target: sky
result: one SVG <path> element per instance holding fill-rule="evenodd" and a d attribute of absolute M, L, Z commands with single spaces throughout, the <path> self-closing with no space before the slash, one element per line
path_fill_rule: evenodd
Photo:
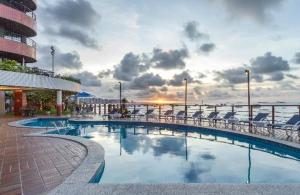
<path fill-rule="evenodd" d="M 183 102 L 184 98 L 184 79 L 188 79 L 188 102 L 194 103 L 247 103 L 247 78 L 244 70 L 249 68 L 251 77 L 251 94 L 253 102 L 299 102 L 299 96 L 300 80 L 299 76 L 300 56 L 300 26 L 298 25 L 300 0 L 253 0 L 249 1 L 237 0 L 137 0 L 54 0 L 52 1 L 39 1 L 37 13 L 38 23 L 38 34 L 35 38 L 38 44 L 38 61 L 34 66 L 46 69 L 51 69 L 50 45 L 56 48 L 55 65 L 56 73 L 72 76 L 81 79 L 83 89 L 101 98 L 118 98 L 118 82 L 122 82 L 124 96 L 133 101 Z"/>

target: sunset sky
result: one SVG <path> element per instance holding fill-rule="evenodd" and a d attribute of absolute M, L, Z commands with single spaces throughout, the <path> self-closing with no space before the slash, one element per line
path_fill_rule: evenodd
<path fill-rule="evenodd" d="M 128 99 L 136 101 L 154 100 L 183 101 L 183 79 L 187 78 L 189 82 L 189 102 L 217 103 L 222 102 L 246 102 L 246 77 L 244 73 L 245 67 L 251 70 L 251 81 L 253 101 L 275 102 L 280 101 L 299 102 L 299 96 L 300 36 L 299 13 L 300 1 L 296 0 L 254 0 L 250 1 L 230 0 L 129 0 L 54 0 L 52 1 L 38 1 L 39 7 L 37 12 L 38 22 L 38 35 L 35 39 L 38 44 L 38 61 L 36 65 L 42 68 L 51 69 L 50 46 L 56 47 L 56 72 L 63 74 L 68 74 L 81 79 L 84 89 L 100 98 L 117 98 L 118 91 L 117 86 L 119 81 L 123 82 L 125 95 Z"/>

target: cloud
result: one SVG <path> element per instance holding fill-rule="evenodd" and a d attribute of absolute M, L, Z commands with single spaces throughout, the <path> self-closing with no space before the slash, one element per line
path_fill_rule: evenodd
<path fill-rule="evenodd" d="M 283 0 L 249 0 L 244 1 L 240 0 L 225 0 L 221 1 L 223 2 L 227 10 L 234 19 L 247 18 L 252 19 L 261 23 L 265 23 L 266 22 L 270 19 L 270 15 L 272 11 L 277 11 L 283 1 Z"/>
<path fill-rule="evenodd" d="M 112 70 L 108 69 L 106 70 L 104 70 L 98 73 L 98 77 L 101 78 L 105 78 L 110 76 L 113 72 Z"/>
<path fill-rule="evenodd" d="M 188 71 L 183 71 L 183 72 L 179 74 L 175 74 L 172 79 L 168 82 L 169 85 L 174 86 L 183 86 L 184 82 L 184 78 L 185 80 L 186 78 L 189 83 L 198 82 L 200 81 L 193 80 L 195 79 L 190 75 Z"/>
<path fill-rule="evenodd" d="M 95 34 L 94 30 L 96 25 L 96 23 L 100 21 L 100 16 L 88 1 L 82 0 L 61 0 L 54 4 L 46 4 L 40 7 L 41 23 L 43 27 L 44 32 L 49 35 L 61 37 L 70 39 L 82 44 L 83 46 L 94 49 L 98 49 L 100 48 L 96 39 L 91 34 Z"/>
<path fill-rule="evenodd" d="M 215 71 L 216 76 L 215 80 L 219 81 L 223 81 L 227 82 L 231 84 L 238 84 L 247 82 L 247 78 L 245 74 L 245 67 L 239 67 L 237 68 L 228 69 L 221 71 Z"/>
<path fill-rule="evenodd" d="M 286 71 L 290 70 L 290 67 L 288 61 L 285 60 L 281 57 L 279 57 L 273 56 L 271 52 L 268 52 L 263 55 L 265 56 L 260 56 L 255 58 L 250 61 L 251 63 L 251 70 L 255 73 L 262 74 L 266 74 L 275 72 L 280 71 Z"/>
<path fill-rule="evenodd" d="M 86 86 L 93 87 L 98 87 L 102 85 L 101 81 L 99 80 L 97 76 L 92 73 L 87 71 L 84 71 L 82 72 L 69 75 L 71 76 L 81 80 L 81 84 Z"/>
<path fill-rule="evenodd" d="M 188 38 L 192 41 L 194 41 L 202 38 L 206 38 L 209 36 L 205 34 L 200 32 L 198 29 L 199 24 L 195 21 L 189 21 L 189 23 L 188 21 L 184 27 L 184 33 L 187 38 Z"/>
<path fill-rule="evenodd" d="M 202 44 L 199 48 L 199 52 L 202 53 L 208 54 L 209 53 L 213 51 L 216 47 L 214 43 L 204 43 L 206 44 Z"/>
<path fill-rule="evenodd" d="M 83 28 L 83 27 L 88 28 L 93 27 L 94 23 L 96 23 L 100 18 L 100 16 L 88 1 L 82 0 L 60 0 L 59 2 L 54 5 L 48 5 L 44 7 L 42 11 L 47 13 L 48 14 L 57 21 L 61 23 L 76 25 L 77 26 Z"/>
<path fill-rule="evenodd" d="M 96 39 L 93 38 L 84 32 L 81 31 L 76 29 L 69 28 L 65 26 L 61 26 L 58 31 L 56 31 L 52 29 L 48 29 L 48 33 L 53 35 L 57 35 L 63 37 L 73 40 L 75 40 L 82 44 L 83 46 L 94 49 L 99 49 L 99 46 Z"/>
<path fill-rule="evenodd" d="M 153 55 L 151 59 L 152 66 L 155 68 L 166 69 L 164 70 L 177 69 L 181 69 L 185 68 L 186 64 L 185 65 L 184 59 L 188 57 L 189 55 L 189 53 L 187 49 L 185 48 L 173 50 L 165 51 L 161 50 L 163 49 L 155 48 L 153 51 Z"/>
<path fill-rule="evenodd" d="M 124 81 L 129 81 L 133 80 L 133 78 L 146 71 L 150 68 L 150 66 L 148 62 L 147 57 L 146 55 L 141 55 L 143 56 L 136 55 L 131 52 L 129 53 L 128 53 L 124 56 L 119 65 L 116 66 L 113 75 L 113 77 L 116 79 Z"/>
<path fill-rule="evenodd" d="M 295 75 L 291 74 L 286 74 L 286 76 L 292 79 L 299 79 L 299 77 Z"/>
<path fill-rule="evenodd" d="M 82 68 L 83 65 L 81 61 L 80 56 L 76 51 L 68 52 L 64 53 L 60 51 L 60 49 L 56 47 L 55 50 L 55 69 L 68 69 L 77 70 L 81 68 Z M 38 59 L 38 63 L 42 66 L 49 69 L 51 66 L 52 58 L 50 54 L 50 46 L 40 46 L 42 47 L 38 47 L 38 51 L 40 58 Z"/>
<path fill-rule="evenodd" d="M 207 96 L 211 98 L 217 99 L 230 98 L 234 96 L 230 94 L 226 91 L 224 91 L 216 89 L 217 90 L 213 90 L 209 92 Z"/>
<path fill-rule="evenodd" d="M 153 73 L 147 73 L 139 77 L 137 77 L 129 83 L 129 89 L 139 90 L 143 90 L 148 88 L 151 87 L 156 86 L 160 87 L 164 85 L 166 82 L 166 81 L 162 79 L 160 75 L 156 74 L 155 76 Z"/>
<path fill-rule="evenodd" d="M 281 72 L 275 72 L 271 74 L 270 73 L 270 77 L 269 80 L 274 81 L 280 81 L 284 79 L 284 74 Z"/>
<path fill-rule="evenodd" d="M 297 64 L 300 64 L 300 52 L 297 52 L 294 57 L 293 62 Z"/>
<path fill-rule="evenodd" d="M 163 92 L 167 92 L 168 91 L 168 87 L 164 86 L 160 88 L 160 91 Z"/>
<path fill-rule="evenodd" d="M 199 95 L 204 95 L 205 93 L 203 88 L 199 86 L 195 86 L 193 89 L 196 95 L 201 96 Z"/>

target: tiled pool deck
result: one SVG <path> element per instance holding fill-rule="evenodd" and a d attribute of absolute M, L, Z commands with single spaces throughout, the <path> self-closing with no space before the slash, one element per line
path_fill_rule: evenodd
<path fill-rule="evenodd" d="M 25 128 L 17 128 L 8 126 L 7 123 L 22 118 L 15 118 L 1 118 L 0 135 L 0 169 L 1 173 L 0 182 L 0 194 L 38 194 L 49 191 L 64 181 L 80 164 L 87 154 L 86 148 L 78 143 L 57 138 L 43 137 L 27 137 L 22 135 L 36 132 L 37 130 Z"/>

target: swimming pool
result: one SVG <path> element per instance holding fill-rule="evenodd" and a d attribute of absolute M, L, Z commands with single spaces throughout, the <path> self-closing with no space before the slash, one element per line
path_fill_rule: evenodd
<path fill-rule="evenodd" d="M 50 124 L 53 126 L 68 126 L 59 130 L 55 130 L 50 133 L 80 136 L 93 140 L 103 146 L 105 150 L 105 168 L 100 183 L 300 183 L 300 155 L 298 150 L 281 145 L 248 137 L 201 128 L 161 124 L 114 122 L 73 122 L 66 119 L 59 120 L 45 119 L 35 119 L 22 124 L 26 126 L 46 126 Z"/>

